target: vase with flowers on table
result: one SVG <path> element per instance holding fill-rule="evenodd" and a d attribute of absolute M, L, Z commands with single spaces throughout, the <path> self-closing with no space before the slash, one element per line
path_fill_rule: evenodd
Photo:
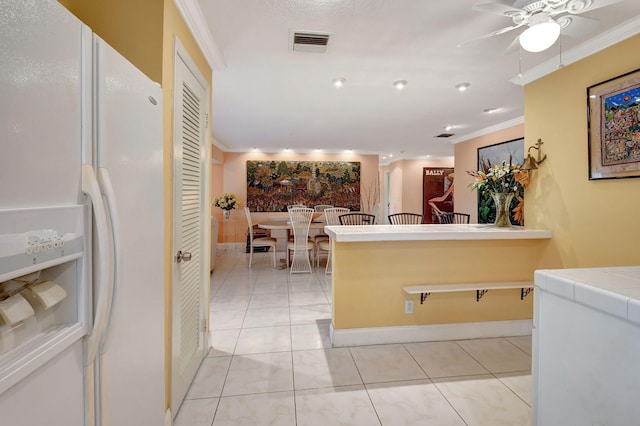
<path fill-rule="evenodd" d="M 234 194 L 230 193 L 223 193 L 220 197 L 213 199 L 213 205 L 222 209 L 223 213 L 224 221 L 229 221 L 230 217 L 231 211 L 235 209 L 239 206 L 239 200 Z"/>
<path fill-rule="evenodd" d="M 519 224 L 523 224 L 523 218 L 524 188 L 529 184 L 529 171 L 522 169 L 521 165 L 514 165 L 510 162 L 503 161 L 502 163 L 495 165 L 482 163 L 482 170 L 467 172 L 476 179 L 468 186 L 472 189 L 489 193 L 494 202 L 496 210 L 494 226 L 499 227 L 512 227 L 511 216 L 512 211 L 514 218 Z M 511 207 L 514 196 L 516 200 L 516 204 L 513 211 Z"/>

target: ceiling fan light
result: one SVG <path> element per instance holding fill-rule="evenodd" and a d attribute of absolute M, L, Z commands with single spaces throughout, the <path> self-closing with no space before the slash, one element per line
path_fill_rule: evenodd
<path fill-rule="evenodd" d="M 560 34 L 560 25 L 553 21 L 544 21 L 531 26 L 519 36 L 519 42 L 523 49 L 534 53 L 543 51 L 554 45 Z"/>

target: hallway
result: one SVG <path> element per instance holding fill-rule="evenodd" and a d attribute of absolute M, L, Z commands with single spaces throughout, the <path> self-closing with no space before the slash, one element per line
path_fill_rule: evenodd
<path fill-rule="evenodd" d="M 175 422 L 175 426 L 266 425 L 462 425 L 530 425 L 531 337 L 524 337 L 396 344 L 331 349 L 329 338 L 331 287 L 331 275 L 325 275 L 323 265 L 312 274 L 290 275 L 287 270 L 273 270 L 269 253 L 255 253 L 253 270 L 247 270 L 248 255 L 238 252 L 219 252 L 216 267 L 212 276 L 210 350 L 190 388 Z"/>

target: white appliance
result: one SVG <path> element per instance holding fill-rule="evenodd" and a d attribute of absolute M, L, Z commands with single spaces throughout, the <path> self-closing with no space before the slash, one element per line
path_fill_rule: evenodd
<path fill-rule="evenodd" d="M 54 0 L 24 1 L 3 2 L 0 20 L 0 262 L 0 424 L 13 426 L 54 425 L 126 425 L 155 426 L 164 424 L 165 405 L 163 160 L 161 89 Z"/>

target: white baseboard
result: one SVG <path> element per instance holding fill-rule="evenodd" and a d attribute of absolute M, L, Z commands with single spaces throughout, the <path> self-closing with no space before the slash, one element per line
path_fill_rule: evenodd
<path fill-rule="evenodd" d="M 172 426 L 173 424 L 172 419 L 171 408 L 167 409 L 165 413 L 165 417 L 164 426 Z"/>
<path fill-rule="evenodd" d="M 331 323 L 331 340 L 333 347 L 339 347 L 386 344 L 455 340 L 519 336 L 531 335 L 533 326 L 532 320 L 511 320 L 507 321 L 472 322 L 407 326 L 360 328 L 350 329 L 335 329 Z"/>
<path fill-rule="evenodd" d="M 246 243 L 238 242 L 236 243 L 218 243 L 217 245 L 217 249 L 220 250 L 230 252 L 244 252 L 246 249 Z"/>

